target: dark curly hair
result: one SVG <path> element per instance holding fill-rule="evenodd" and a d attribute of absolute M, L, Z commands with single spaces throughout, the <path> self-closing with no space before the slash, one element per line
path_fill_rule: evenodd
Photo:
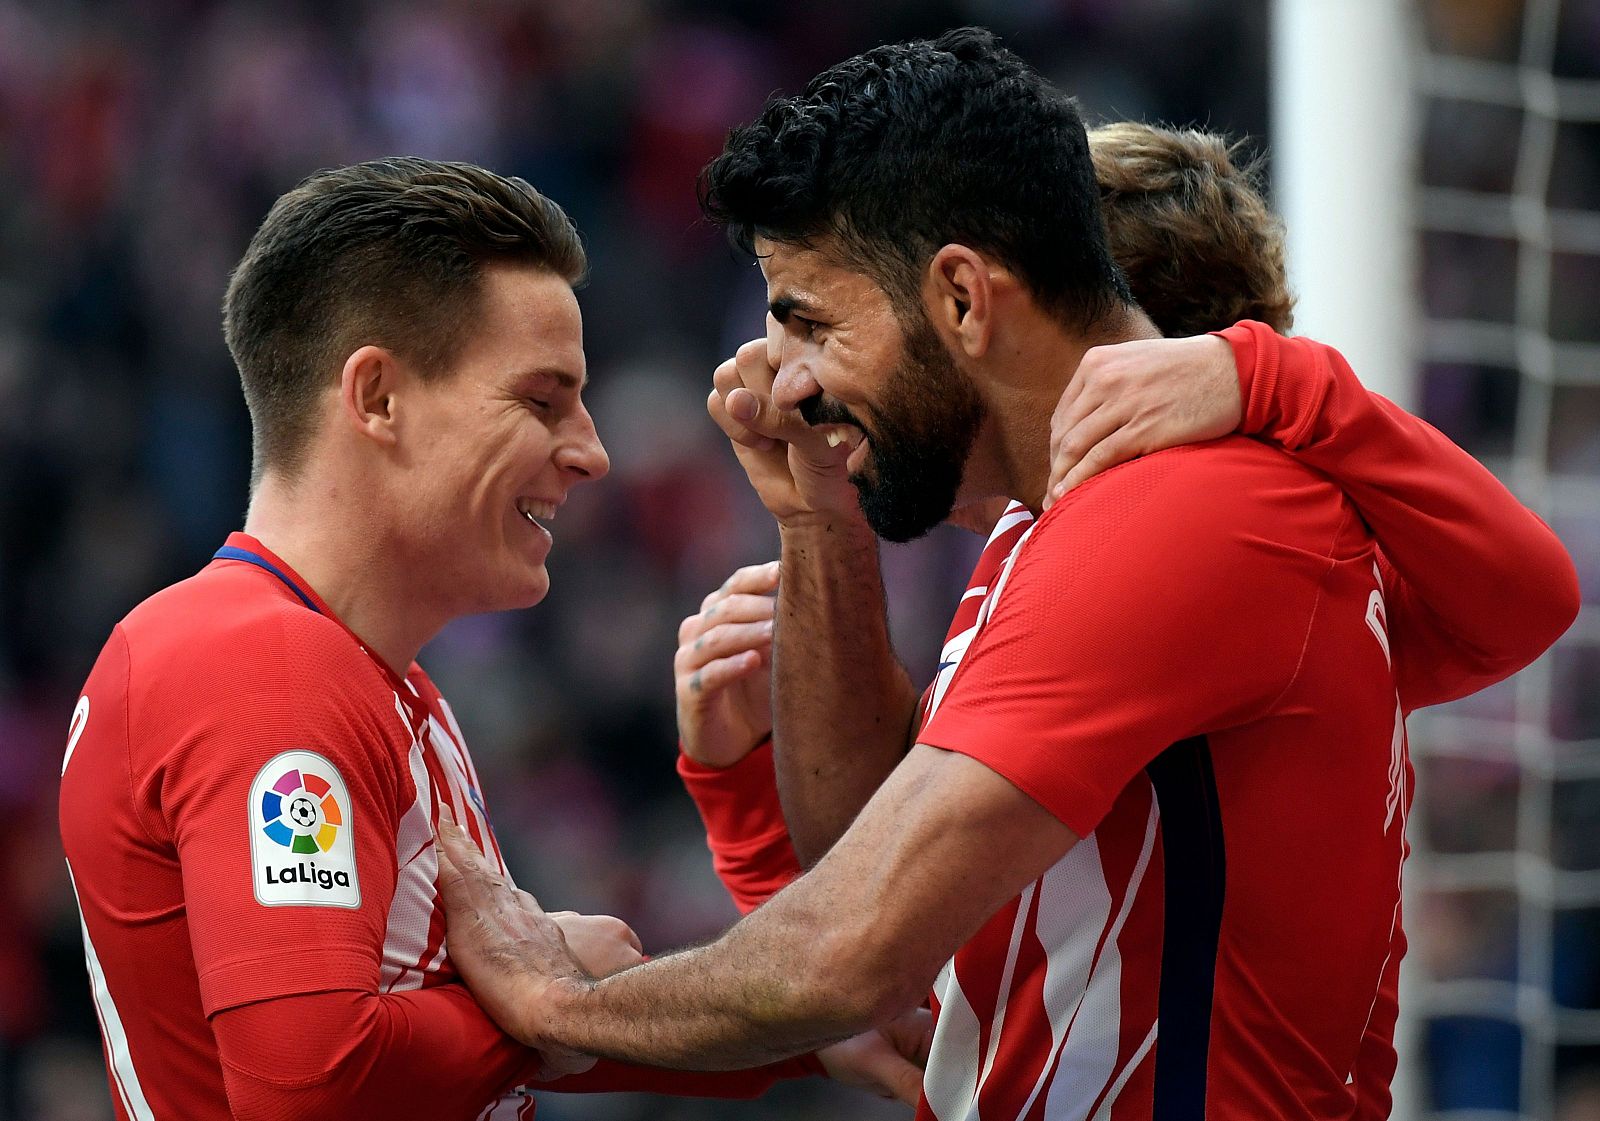
<path fill-rule="evenodd" d="M 503 177 L 478 166 L 408 157 L 393 157 L 315 173 L 276 201 L 232 274 L 224 302 L 224 333 L 240 375 L 252 421 L 255 481 L 269 467 L 291 477 L 302 465 L 319 393 L 333 381 L 344 358 L 364 344 L 384 345 L 412 361 L 425 376 L 440 374 L 452 363 L 475 318 L 482 266 L 492 262 L 518 263 L 547 270 L 576 285 L 586 270 L 586 257 L 576 229 L 562 208 L 519 178 Z"/>
<path fill-rule="evenodd" d="M 701 176 L 701 201 L 708 218 L 726 226 L 734 243 L 751 252 L 757 236 L 793 245 L 824 243 L 881 285 L 903 317 L 920 307 L 920 283 L 928 262 L 942 245 L 956 241 L 992 255 L 1018 275 L 1043 307 L 1065 322 L 1086 328 L 1132 297 L 1107 247 L 1084 127 L 1076 105 L 983 29 L 963 27 L 937 38 L 880 46 L 831 67 L 814 78 L 800 95 L 771 99 L 755 122 L 731 132 L 724 149 Z"/>

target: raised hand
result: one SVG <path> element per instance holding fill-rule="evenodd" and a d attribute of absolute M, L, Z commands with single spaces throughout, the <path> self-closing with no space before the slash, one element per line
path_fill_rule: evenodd
<path fill-rule="evenodd" d="M 685 618 L 679 628 L 679 645 L 674 661 L 678 730 L 685 754 L 702 765 L 719 768 L 733 766 L 772 732 L 771 649 L 779 564 L 772 562 L 739 569 L 723 585 L 705 598 L 698 613 Z"/>
<path fill-rule="evenodd" d="M 734 450 L 765 507 L 781 522 L 845 515 L 859 518 L 859 502 L 844 465 L 861 434 L 850 425 L 827 430 L 811 428 L 795 411 L 779 409 L 772 399 L 772 388 L 781 358 L 781 333 L 769 316 L 769 338 L 749 341 L 714 371 L 714 388 L 707 401 L 708 413 L 734 444 Z M 829 444 L 830 431 L 836 444 Z"/>
<path fill-rule="evenodd" d="M 1243 416 L 1243 404 L 1233 350 L 1223 338 L 1203 334 L 1192 338 L 1139 340 L 1089 349 L 1053 413 L 1051 431 L 1052 466 L 1043 506 L 1047 509 L 1074 487 L 1100 473 L 1139 456 L 1185 444 L 1219 438 L 1237 430 Z"/>

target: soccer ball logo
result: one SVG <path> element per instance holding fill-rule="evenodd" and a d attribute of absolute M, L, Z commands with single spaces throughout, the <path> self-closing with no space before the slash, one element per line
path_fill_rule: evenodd
<path fill-rule="evenodd" d="M 329 851 L 345 818 L 328 780 L 308 770 L 292 769 L 280 776 L 262 796 L 260 808 L 263 832 L 269 839 L 295 853 L 312 854 Z"/>

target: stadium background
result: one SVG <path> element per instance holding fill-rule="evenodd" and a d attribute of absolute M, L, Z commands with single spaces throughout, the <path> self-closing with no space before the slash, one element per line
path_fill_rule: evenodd
<path fill-rule="evenodd" d="M 594 412 L 615 466 L 561 513 L 549 600 L 528 614 L 462 620 L 422 658 L 462 716 L 511 865 L 547 905 L 621 914 L 657 949 L 709 935 L 731 918 L 672 768 L 671 660 L 676 623 L 736 565 L 772 557 L 776 538 L 701 406 L 712 366 L 761 324 L 759 276 L 698 219 L 691 181 L 729 127 L 828 63 L 875 43 L 976 21 L 993 27 L 1100 118 L 1195 122 L 1271 145 L 1268 0 L 915 0 L 792 4 L 648 0 L 571 0 L 314 4 L 155 0 L 123 5 L 0 0 L 0 914 L 0 1118 L 86 1119 L 110 1116 L 73 904 L 56 840 L 53 801 L 65 730 L 77 689 L 112 624 L 144 595 L 197 569 L 243 514 L 249 427 L 217 322 L 224 277 L 273 198 L 312 169 L 397 151 L 468 160 L 526 177 L 569 209 L 587 237 L 594 279 L 582 293 Z M 1416 290 L 1391 277 L 1396 299 L 1415 307 L 1416 369 L 1374 375 L 1504 475 L 1555 524 L 1578 560 L 1588 602 L 1600 595 L 1600 36 L 1597 0 L 1421 0 L 1404 11 L 1417 98 L 1403 159 L 1419 190 L 1393 203 L 1415 220 Z M 1600 1119 L 1600 629 L 1589 606 L 1572 636 L 1523 679 L 1413 724 L 1423 805 L 1413 819 L 1409 1049 L 1401 1115 Z M 943 531 L 885 554 L 897 640 L 925 676 L 977 542 Z M 896 1110 L 826 1086 L 781 1087 L 764 1106 L 546 1097 L 544 1118 L 897 1116 Z M 1355 348 L 1359 322 L 1320 335 Z"/>

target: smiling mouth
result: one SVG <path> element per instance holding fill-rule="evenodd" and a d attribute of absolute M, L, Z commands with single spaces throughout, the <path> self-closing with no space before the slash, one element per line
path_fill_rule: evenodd
<path fill-rule="evenodd" d="M 836 448 L 842 445 L 848 445 L 853 449 L 866 441 L 866 435 L 865 430 L 854 424 L 845 423 L 829 425 L 820 429 L 829 448 Z"/>
<path fill-rule="evenodd" d="M 542 529 L 546 528 L 542 522 L 553 520 L 556 514 L 557 503 L 530 499 L 519 499 L 517 506 L 518 512 L 531 524 Z"/>

